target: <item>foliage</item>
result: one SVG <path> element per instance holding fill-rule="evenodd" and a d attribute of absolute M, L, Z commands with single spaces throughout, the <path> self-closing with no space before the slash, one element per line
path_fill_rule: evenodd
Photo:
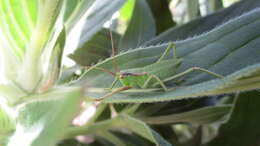
<path fill-rule="evenodd" d="M 1 54 L 0 111 L 0 145 L 14 146 L 77 145 L 167 145 L 184 146 L 188 145 L 201 146 L 231 145 L 252 146 L 259 146 L 259 133 L 257 113 L 260 107 L 258 90 L 260 86 L 260 2 L 256 0 L 241 1 L 221 10 L 222 4 L 215 1 L 206 3 L 213 8 L 204 12 L 197 1 L 190 2 L 183 0 L 173 6 L 172 11 L 179 5 L 186 5 L 185 10 L 187 16 L 182 16 L 176 20 L 175 10 L 172 15 L 177 22 L 173 22 L 168 8 L 170 1 L 142 0 L 73 0 L 29 0 L 0 0 L 0 48 Z M 148 89 L 133 88 L 126 90 L 118 81 L 113 89 L 109 89 L 114 79 L 114 74 L 136 76 L 138 82 L 139 74 L 145 69 L 149 74 L 158 75 L 167 88 L 166 92 L 155 82 L 149 84 Z M 76 65 L 67 68 L 64 63 L 64 49 L 76 49 L 69 57 L 75 61 Z M 71 42 L 68 38 L 77 37 L 74 31 L 82 22 L 83 26 L 76 48 L 67 48 Z M 113 21 L 111 28 L 104 28 L 104 23 L 108 21 L 115 12 L 121 13 L 117 19 Z M 84 116 L 91 109 L 96 110 L 87 120 Z M 172 47 L 169 52 L 165 52 L 166 48 L 173 42 L 176 46 L 176 50 Z M 120 24 L 127 24 L 126 31 L 120 30 Z"/>

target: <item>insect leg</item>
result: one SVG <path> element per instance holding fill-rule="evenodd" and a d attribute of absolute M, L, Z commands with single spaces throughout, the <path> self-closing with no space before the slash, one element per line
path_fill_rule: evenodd
<path fill-rule="evenodd" d="M 175 75 L 164 80 L 162 81 L 165 82 L 178 78 L 190 73 L 195 71 L 199 71 L 204 72 L 211 75 L 216 77 L 219 78 L 223 78 L 223 76 L 219 74 L 215 73 L 203 68 L 197 67 L 194 67 L 190 68 L 185 71 Z"/>
<path fill-rule="evenodd" d="M 126 87 L 122 87 L 115 90 L 97 99 L 94 100 L 99 101 L 100 101 L 115 94 L 120 92 L 123 91 L 133 88 L 129 86 L 124 86 Z"/>
<path fill-rule="evenodd" d="M 149 82 L 150 82 L 151 78 L 157 79 L 156 80 L 166 92 L 167 90 L 167 88 L 161 79 L 155 75 L 153 75 L 151 74 L 144 84 L 143 87 L 144 88 L 146 88 L 147 87 Z"/>
<path fill-rule="evenodd" d="M 177 50 L 176 52 L 176 47 L 174 43 L 172 42 L 170 42 L 168 46 L 165 50 L 161 57 L 157 60 L 157 63 L 163 60 L 168 54 L 171 48 L 173 48 L 173 53 L 174 59 L 177 59 L 177 53 L 176 55 Z"/>
<path fill-rule="evenodd" d="M 115 85 L 118 80 L 116 76 L 115 78 L 111 85 L 109 89 L 112 89 Z"/>

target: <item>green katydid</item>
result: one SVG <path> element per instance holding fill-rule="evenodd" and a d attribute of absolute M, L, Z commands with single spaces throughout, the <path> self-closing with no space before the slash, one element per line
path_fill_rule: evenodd
<path fill-rule="evenodd" d="M 165 84 L 165 82 L 176 79 L 194 71 L 199 71 L 204 72 L 216 77 L 220 78 L 224 77 L 220 75 L 203 68 L 198 67 L 194 67 L 190 68 L 185 71 L 180 73 L 176 73 L 177 68 L 181 64 L 182 60 L 177 57 L 176 48 L 175 44 L 171 42 L 170 42 L 168 46 L 165 50 L 164 52 L 158 60 L 154 63 L 143 67 L 125 70 L 123 71 L 117 71 L 115 73 L 99 67 L 94 67 L 90 69 L 97 69 L 108 73 L 114 76 L 114 80 L 111 85 L 110 89 L 112 89 L 115 85 L 118 80 L 121 83 L 122 87 L 118 88 L 103 96 L 97 99 L 98 101 L 111 96 L 122 91 L 123 91 L 134 88 L 140 88 L 144 89 L 149 88 L 153 88 L 159 86 L 165 91 L 169 90 L 168 89 Z M 110 35 L 112 47 L 112 54 L 114 66 L 115 65 L 116 65 L 114 56 L 115 52 L 112 36 L 112 34 L 110 31 Z M 169 53 L 171 48 L 172 50 L 173 48 L 173 58 L 169 59 L 166 59 L 166 57 Z M 117 70 L 117 66 L 115 66 L 116 70 Z"/>
<path fill-rule="evenodd" d="M 222 76 L 213 72 L 207 70 L 202 68 L 197 67 L 193 67 L 183 72 L 176 74 L 176 70 L 179 65 L 180 65 L 181 61 L 181 59 L 177 59 L 175 56 L 173 59 L 163 60 L 171 47 L 174 46 L 171 42 L 163 54 L 157 62 L 146 66 L 145 67 L 126 70 L 123 71 L 125 72 L 118 72 L 114 73 L 101 68 L 95 67 L 94 68 L 94 69 L 98 69 L 109 73 L 115 77 L 115 78 L 111 85 L 111 89 L 112 89 L 118 80 L 121 83 L 123 87 L 117 89 L 103 96 L 96 100 L 101 100 L 103 99 L 119 92 L 133 88 L 151 88 L 156 86 L 159 85 L 166 91 L 168 90 L 164 82 L 176 79 L 187 74 L 197 70 L 200 71 L 205 72 L 211 75 L 215 76 L 219 78 L 222 78 Z"/>

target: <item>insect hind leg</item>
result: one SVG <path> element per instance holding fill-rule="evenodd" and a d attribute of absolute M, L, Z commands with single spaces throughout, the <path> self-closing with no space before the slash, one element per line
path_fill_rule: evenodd
<path fill-rule="evenodd" d="M 153 77 L 157 82 L 159 84 L 160 84 L 162 88 L 166 91 L 168 90 L 166 86 L 160 78 L 155 75 L 151 74 L 150 73 L 149 77 L 144 84 L 142 88 L 146 88 L 148 85 L 148 84 L 151 80 Z"/>
<path fill-rule="evenodd" d="M 171 48 L 173 48 L 173 59 L 177 59 L 177 52 L 176 45 L 172 42 L 169 43 L 169 44 L 162 55 L 157 61 L 157 63 L 162 61 L 164 58 L 165 60 L 165 58 L 169 53 Z"/>
<path fill-rule="evenodd" d="M 196 71 L 200 71 L 216 77 L 218 78 L 222 78 L 225 77 L 221 75 L 210 71 L 206 69 L 198 67 L 194 67 L 187 69 L 187 70 L 177 74 L 162 81 L 165 82 L 176 79 L 192 72 Z"/>
<path fill-rule="evenodd" d="M 112 96 L 113 95 L 118 93 L 132 88 L 133 87 L 127 86 L 123 87 L 122 87 L 115 90 L 97 99 L 94 100 L 96 101 L 100 101 L 104 99 Z"/>

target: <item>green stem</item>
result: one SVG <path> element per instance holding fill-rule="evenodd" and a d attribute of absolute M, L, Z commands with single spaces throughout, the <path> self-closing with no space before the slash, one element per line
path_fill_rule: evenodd
<path fill-rule="evenodd" d="M 27 52 L 23 64 L 20 75 L 18 76 L 18 80 L 21 85 L 24 88 L 29 91 L 32 91 L 36 86 L 39 82 L 42 76 L 42 71 L 41 56 L 44 49 L 45 43 L 47 42 L 51 28 L 54 24 L 57 13 L 57 9 L 59 9 L 60 0 L 48 0 L 41 4 L 40 6 L 39 4 L 39 13 L 37 21 L 36 27 L 31 37 L 32 38 L 27 49 Z M 26 80 L 26 82 L 23 81 Z"/>

